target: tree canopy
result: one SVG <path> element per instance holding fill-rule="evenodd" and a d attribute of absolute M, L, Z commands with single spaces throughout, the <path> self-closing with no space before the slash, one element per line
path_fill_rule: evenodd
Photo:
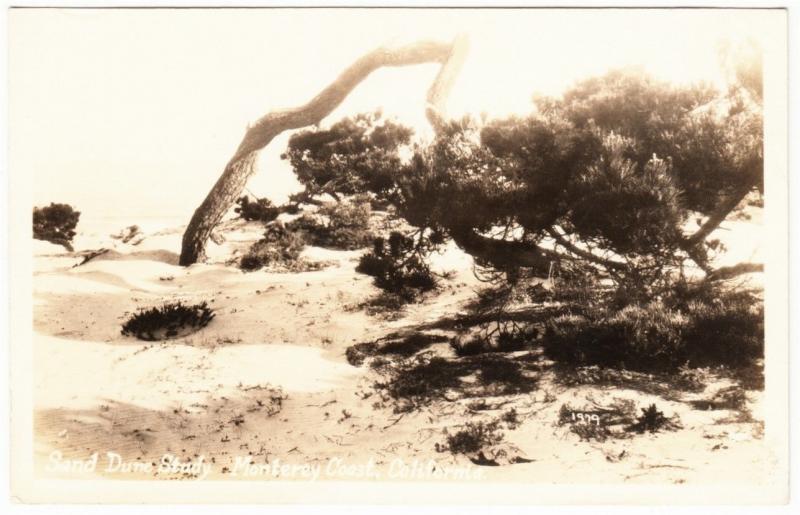
<path fill-rule="evenodd" d="M 369 192 L 394 204 L 400 216 L 419 229 L 419 237 L 451 238 L 481 264 L 505 271 L 527 268 L 538 274 L 549 273 L 554 263 L 566 266 L 576 263 L 619 280 L 632 276 L 650 282 L 678 270 L 690 259 L 711 275 L 708 236 L 751 191 L 763 189 L 763 148 L 760 88 L 754 85 L 752 66 L 741 72 L 747 79 L 723 93 L 706 86 L 680 86 L 658 81 L 637 70 L 620 70 L 580 82 L 557 98 L 535 98 L 535 110 L 530 114 L 482 122 L 467 117 L 440 126 L 434 141 L 414 144 L 411 159 L 401 160 L 400 149 L 410 143 L 413 131 L 373 113 L 343 120 L 326 129 L 316 128 L 294 134 L 285 155 L 310 193 L 346 194 Z M 700 227 L 691 227 L 690 220 L 703 219 Z"/>

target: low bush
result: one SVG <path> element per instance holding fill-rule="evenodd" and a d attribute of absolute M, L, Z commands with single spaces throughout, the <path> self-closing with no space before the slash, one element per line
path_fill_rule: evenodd
<path fill-rule="evenodd" d="M 63 204 L 51 203 L 49 206 L 33 208 L 33 238 L 64 246 L 70 253 L 74 250 L 71 243 L 76 234 L 75 229 L 79 220 L 81 213 L 75 210 L 68 204 Z"/>
<path fill-rule="evenodd" d="M 236 202 L 238 206 L 233 210 L 243 219 L 247 221 L 255 221 L 270 222 L 276 219 L 280 213 L 280 209 L 276 206 L 267 198 L 260 198 L 250 202 L 249 196 L 241 196 Z"/>
<path fill-rule="evenodd" d="M 503 440 L 504 436 L 499 430 L 499 424 L 497 420 L 489 423 L 479 422 L 475 423 L 469 422 L 461 429 L 453 434 L 448 434 L 446 438 L 446 449 L 455 454 L 471 454 L 479 452 L 486 447 L 498 444 Z"/>
<path fill-rule="evenodd" d="M 275 223 L 268 226 L 262 239 L 254 243 L 245 255 L 240 259 L 240 268 L 246 271 L 253 271 L 269 265 L 275 265 L 289 267 L 295 266 L 298 262 L 300 254 L 306 245 L 301 235 L 288 230 L 280 224 Z"/>
<path fill-rule="evenodd" d="M 417 298 L 420 293 L 434 289 L 436 285 L 436 280 L 429 267 L 417 252 L 412 239 L 398 232 L 393 231 L 387 241 L 383 238 L 376 238 L 373 243 L 373 250 L 362 256 L 357 267 L 356 271 L 373 277 L 375 285 L 385 291 L 400 295 L 407 301 L 412 301 Z"/>
<path fill-rule="evenodd" d="M 139 339 L 149 341 L 154 341 L 185 336 L 208 325 L 215 316 L 212 309 L 204 302 L 192 305 L 187 305 L 179 302 L 165 304 L 161 306 L 141 310 L 134 314 L 123 324 L 121 334 L 128 336 L 134 336 Z"/>
<path fill-rule="evenodd" d="M 687 306 L 686 313 L 691 321 L 684 334 L 686 360 L 694 366 L 713 366 L 722 364 L 734 367 L 745 366 L 764 356 L 764 323 L 763 302 L 748 292 L 721 293 L 710 299 L 700 298 L 692 300 Z"/>
<path fill-rule="evenodd" d="M 327 248 L 346 250 L 353 250 L 366 247 L 374 240 L 375 236 L 370 230 L 369 224 L 371 212 L 369 202 L 344 201 L 339 203 L 332 203 L 324 205 L 315 214 L 305 214 L 291 222 L 287 223 L 287 229 L 302 233 L 305 240 L 311 245 Z"/>
<path fill-rule="evenodd" d="M 641 409 L 642 413 L 637 419 L 636 423 L 630 426 L 628 430 L 640 433 L 649 432 L 654 433 L 662 429 L 673 430 L 679 427 L 675 421 L 664 416 L 663 412 L 659 411 L 655 404 L 651 404 L 649 407 Z"/>
<path fill-rule="evenodd" d="M 594 315 L 564 315 L 551 319 L 547 324 L 544 341 L 545 352 L 548 357 L 558 362 L 581 365 L 596 365 L 648 371 L 665 370 L 676 370 L 683 365 L 702 367 L 721 365 L 736 367 L 744 366 L 763 356 L 763 306 L 759 299 L 749 293 L 729 292 L 714 287 L 708 290 L 698 289 L 688 293 L 680 291 L 663 299 L 642 305 L 633 304 L 616 311 L 610 309 L 600 310 Z"/>
<path fill-rule="evenodd" d="M 563 315 L 548 322 L 545 339 L 545 353 L 555 361 L 579 364 L 649 369 L 678 366 L 685 360 L 681 348 L 682 343 L 681 334 L 687 323 L 685 317 L 666 309 L 661 303 L 652 303 L 645 306 L 629 306 L 605 319 L 593 320 L 583 316 Z"/>

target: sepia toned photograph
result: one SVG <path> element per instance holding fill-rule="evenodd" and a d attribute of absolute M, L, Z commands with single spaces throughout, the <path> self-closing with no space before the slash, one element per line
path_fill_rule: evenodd
<path fill-rule="evenodd" d="M 11 298 L 12 492 L 21 502 L 344 502 L 395 503 L 497 501 L 512 503 L 784 503 L 788 500 L 787 15 L 784 9 L 406 9 L 398 8 L 118 9 L 12 8 L 8 13 Z"/>

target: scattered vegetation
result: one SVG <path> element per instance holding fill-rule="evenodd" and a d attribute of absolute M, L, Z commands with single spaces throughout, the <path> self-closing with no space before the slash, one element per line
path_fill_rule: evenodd
<path fill-rule="evenodd" d="M 215 315 L 205 301 L 198 304 L 188 305 L 181 302 L 168 303 L 161 306 L 140 310 L 127 319 L 122 326 L 122 335 L 133 336 L 141 340 L 154 341 L 179 337 L 189 334 L 208 325 Z"/>
<path fill-rule="evenodd" d="M 52 203 L 49 206 L 33 208 L 33 238 L 64 246 L 70 253 L 74 250 L 72 246 L 72 240 L 76 234 L 75 230 L 81 214 L 68 204 Z"/>

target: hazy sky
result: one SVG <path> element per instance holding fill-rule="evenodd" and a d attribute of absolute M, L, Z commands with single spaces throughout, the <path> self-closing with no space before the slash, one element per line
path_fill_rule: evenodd
<path fill-rule="evenodd" d="M 469 34 L 471 49 L 448 103 L 449 114 L 485 112 L 491 116 L 529 112 L 533 93 L 558 94 L 577 80 L 602 73 L 610 68 L 639 65 L 659 78 L 685 83 L 703 80 L 723 85 L 716 45 L 721 41 L 764 37 L 766 13 L 740 10 L 640 10 L 402 10 L 15 10 L 10 13 L 10 162 L 14 173 L 33 174 L 36 205 L 57 201 L 72 203 L 89 216 L 189 216 L 210 189 L 240 141 L 247 124 L 273 109 L 305 103 L 357 57 L 380 44 L 427 39 L 449 40 L 460 31 Z M 325 122 L 379 107 L 386 113 L 425 131 L 424 96 L 438 68 L 435 64 L 378 71 L 355 90 Z M 258 172 L 247 187 L 255 193 L 281 200 L 296 184 L 286 164 L 279 159 L 289 134 L 275 139 L 262 154 Z"/>

